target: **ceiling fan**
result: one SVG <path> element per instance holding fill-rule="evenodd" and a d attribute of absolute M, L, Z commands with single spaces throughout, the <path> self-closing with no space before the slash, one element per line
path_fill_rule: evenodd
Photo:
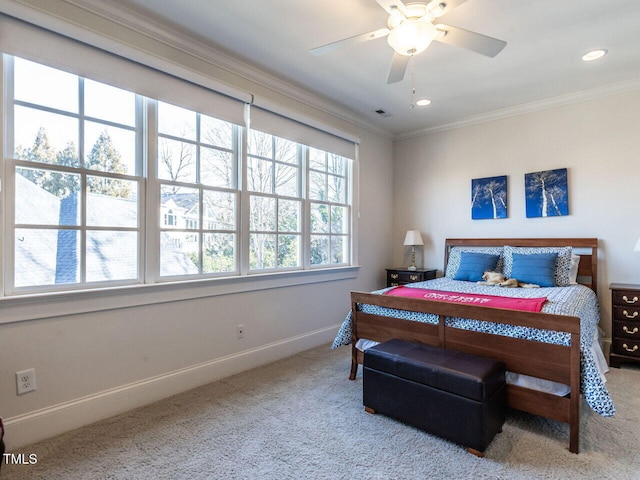
<path fill-rule="evenodd" d="M 396 83 L 403 79 L 411 57 L 424 51 L 434 40 L 443 43 L 459 46 L 489 57 L 494 57 L 507 45 L 504 41 L 449 25 L 433 22 L 468 0 L 432 0 L 428 2 L 421 2 L 404 4 L 399 0 L 376 0 L 379 5 L 386 10 L 389 15 L 387 23 L 388 28 L 383 28 L 330 43 L 310 50 L 312 55 L 321 55 L 344 46 L 363 42 L 387 36 L 387 43 L 394 49 L 394 53 L 388 77 L 387 84 Z"/>

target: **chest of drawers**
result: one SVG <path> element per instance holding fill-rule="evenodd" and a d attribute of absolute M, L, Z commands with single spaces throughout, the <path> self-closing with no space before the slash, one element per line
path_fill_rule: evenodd
<path fill-rule="evenodd" d="M 611 284 L 610 288 L 612 295 L 612 332 L 613 338 L 610 355 L 610 366 L 618 368 L 623 361 L 640 362 L 640 285 L 628 284 Z"/>
<path fill-rule="evenodd" d="M 437 269 L 422 269 L 410 270 L 406 268 L 395 268 L 391 269 L 386 269 L 387 275 L 387 287 L 397 286 L 436 278 Z"/>

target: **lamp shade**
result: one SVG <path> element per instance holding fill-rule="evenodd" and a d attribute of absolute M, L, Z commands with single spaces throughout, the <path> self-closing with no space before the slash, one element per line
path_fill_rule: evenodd
<path fill-rule="evenodd" d="M 423 245 L 423 240 L 419 231 L 420 230 L 410 230 L 406 232 L 404 243 L 405 246 L 408 246 Z"/>
<path fill-rule="evenodd" d="M 634 251 L 639 252 L 640 252 L 640 237 L 635 245 L 634 250 Z"/>

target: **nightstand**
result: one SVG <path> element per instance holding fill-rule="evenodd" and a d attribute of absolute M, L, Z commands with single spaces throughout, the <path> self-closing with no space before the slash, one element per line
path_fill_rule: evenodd
<path fill-rule="evenodd" d="M 623 361 L 640 362 L 640 285 L 634 284 L 611 284 L 610 287 L 612 295 L 612 334 L 613 338 L 609 360 L 610 366 L 618 368 Z"/>
<path fill-rule="evenodd" d="M 437 269 L 421 269 L 411 270 L 404 267 L 400 268 L 386 269 L 387 275 L 387 287 L 403 285 L 409 283 L 419 282 L 436 278 Z"/>

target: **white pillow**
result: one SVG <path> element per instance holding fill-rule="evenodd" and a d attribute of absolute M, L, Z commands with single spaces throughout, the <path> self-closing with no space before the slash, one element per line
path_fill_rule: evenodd
<path fill-rule="evenodd" d="M 578 283 L 577 280 L 578 269 L 580 258 L 580 256 L 572 253 L 571 258 L 569 273 L 569 280 L 571 285 L 575 285 Z"/>

